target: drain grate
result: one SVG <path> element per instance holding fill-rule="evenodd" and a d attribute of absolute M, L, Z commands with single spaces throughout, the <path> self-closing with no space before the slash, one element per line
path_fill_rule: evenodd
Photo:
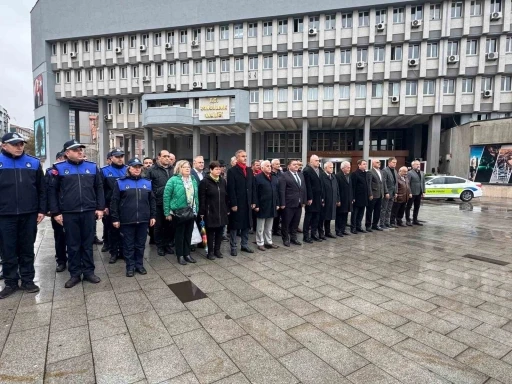
<path fill-rule="evenodd" d="M 510 263 L 500 260 L 488 258 L 486 257 L 468 254 L 461 257 L 472 259 L 490 263 L 504 266 L 510 264 Z"/>
<path fill-rule="evenodd" d="M 202 291 L 193 283 L 190 281 L 186 281 L 182 282 L 168 285 L 172 292 L 179 298 L 182 303 L 185 303 L 205 298 L 208 296 Z"/>

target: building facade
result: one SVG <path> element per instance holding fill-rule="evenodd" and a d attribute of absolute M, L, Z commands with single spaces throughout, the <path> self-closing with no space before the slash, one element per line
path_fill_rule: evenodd
<path fill-rule="evenodd" d="M 0 105 L 0 136 L 2 136 L 6 133 L 10 132 L 9 127 L 9 122 L 10 118 L 8 114 L 7 110 Z"/>
<path fill-rule="evenodd" d="M 24 127 L 19 126 L 11 123 L 8 131 L 13 133 L 15 132 L 21 135 L 24 139 L 28 141 L 29 140 L 34 136 L 34 132 L 32 128 Z"/>
<path fill-rule="evenodd" d="M 264 0 L 255 5 L 247 1 L 206 3 L 196 0 L 186 4 L 160 0 L 142 11 L 140 2 L 112 0 L 89 2 L 87 6 L 109 9 L 93 28 L 73 16 L 85 6 L 76 1 L 40 0 L 32 12 L 34 78 L 42 73 L 48 96 L 46 102 L 59 102 L 36 110 L 36 118 L 44 115 L 48 118 L 50 147 L 59 134 L 58 123 L 70 108 L 99 113 L 100 154 L 109 148 L 109 132 L 125 136 L 128 153 L 132 149 L 128 143 L 144 137 L 145 153 L 150 156 L 164 147 L 176 152 L 177 157 L 188 158 L 200 153 L 208 160 L 219 159 L 228 160 L 236 149 L 246 148 L 251 158 L 305 159 L 314 152 L 324 159 L 356 161 L 361 158 L 397 156 L 400 165 L 419 157 L 427 162 L 428 171 L 438 168 L 441 129 L 484 116 L 501 117 L 512 112 L 512 0 L 461 0 L 434 2 L 372 1 L 344 2 L 327 0 L 317 3 L 295 0 L 283 4 Z M 227 96 L 240 110 L 232 108 L 224 118 L 201 118 L 200 106 L 206 98 L 225 97 L 230 90 L 245 90 L 248 102 L 240 104 L 234 95 Z M 160 116 L 157 124 L 146 124 L 155 114 Z M 248 114 L 248 121 L 236 119 L 236 114 Z"/>

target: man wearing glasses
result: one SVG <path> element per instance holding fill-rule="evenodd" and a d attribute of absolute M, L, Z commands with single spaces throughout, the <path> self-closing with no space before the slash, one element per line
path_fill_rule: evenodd
<path fill-rule="evenodd" d="M 3 261 L 3 272 L 5 279 L 5 287 L 0 293 L 0 299 L 6 298 L 20 289 L 33 293 L 39 291 L 39 287 L 34 284 L 34 244 L 37 232 L 37 226 L 44 218 L 46 207 L 46 187 L 41 162 L 36 158 L 25 154 L 24 150 L 26 141 L 17 133 L 7 133 L 2 138 L 2 148 L 0 156 L 0 247 L 2 247 Z M 20 288 L 18 284 L 20 278 L 21 282 Z"/>
<path fill-rule="evenodd" d="M 100 283 L 100 278 L 94 274 L 93 245 L 96 223 L 96 219 L 101 220 L 105 209 L 105 201 L 102 181 L 100 171 L 95 163 L 84 160 L 84 146 L 75 140 L 70 140 L 64 144 L 63 151 L 66 157 L 66 161 L 54 164 L 49 196 L 51 213 L 57 223 L 64 226 L 68 256 L 68 267 L 71 277 L 65 284 L 65 288 L 71 288 L 79 283 L 83 279 L 93 283 Z"/>

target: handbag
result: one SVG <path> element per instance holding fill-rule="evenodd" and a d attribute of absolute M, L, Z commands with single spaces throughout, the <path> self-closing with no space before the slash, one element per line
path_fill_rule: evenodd
<path fill-rule="evenodd" d="M 191 245 L 195 245 L 200 243 L 202 242 L 202 238 L 200 233 L 196 222 L 194 220 L 194 226 L 191 238 Z"/>
<path fill-rule="evenodd" d="M 195 219 L 195 216 L 193 208 L 195 199 L 194 195 L 191 206 L 189 206 L 175 210 L 172 215 L 174 220 L 176 224 L 178 224 L 191 220 Z"/>

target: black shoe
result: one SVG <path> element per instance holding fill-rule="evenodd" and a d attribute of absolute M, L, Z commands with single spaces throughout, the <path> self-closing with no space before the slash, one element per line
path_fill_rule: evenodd
<path fill-rule="evenodd" d="M 390 228 L 397 228 L 398 227 L 395 223 L 391 223 L 393 224 L 390 224 Z"/>
<path fill-rule="evenodd" d="M 28 293 L 32 293 L 39 292 L 40 290 L 40 288 L 32 282 L 28 283 L 24 283 L 22 282 L 19 289 L 27 291 Z"/>
<path fill-rule="evenodd" d="M 381 231 L 383 231 L 383 229 L 377 226 L 373 227 L 372 226 L 372 230 Z"/>
<path fill-rule="evenodd" d="M 221 259 L 223 258 L 223 254 L 219 251 L 221 250 L 217 251 L 214 251 L 214 256 L 217 258 Z"/>
<path fill-rule="evenodd" d="M 174 254 L 174 250 L 171 246 L 167 246 L 166 248 L 165 246 L 165 252 L 166 254 L 170 254 L 172 255 Z"/>
<path fill-rule="evenodd" d="M 403 222 L 399 221 L 401 222 L 397 222 L 397 226 L 400 227 L 406 227 L 406 226 Z"/>
<path fill-rule="evenodd" d="M 290 241 L 283 241 L 283 245 L 286 247 L 290 247 Z"/>
<path fill-rule="evenodd" d="M 366 227 L 366 232 L 372 232 L 372 228 L 370 227 Z"/>
<path fill-rule="evenodd" d="M 324 241 L 328 239 L 327 238 L 325 235 L 320 235 L 319 238 Z"/>
<path fill-rule="evenodd" d="M 329 238 L 335 239 L 337 237 L 331 234 L 333 233 L 329 233 L 325 235 L 328 239 Z"/>
<path fill-rule="evenodd" d="M 56 272 L 62 272 L 66 270 L 66 264 L 58 264 L 56 268 Z"/>
<path fill-rule="evenodd" d="M 211 260 L 215 260 L 215 256 L 213 254 L 209 253 L 207 255 L 207 259 Z"/>
<path fill-rule="evenodd" d="M 344 237 L 343 233 L 341 232 L 336 232 L 336 236 L 339 237 Z"/>
<path fill-rule="evenodd" d="M 251 235 L 255 233 L 255 231 L 251 229 L 249 232 L 250 235 L 251 233 Z"/>
<path fill-rule="evenodd" d="M 351 234 L 355 234 L 354 235 L 358 233 L 358 231 L 354 229 L 352 229 L 351 232 Z"/>
<path fill-rule="evenodd" d="M 190 247 L 190 251 L 193 252 L 196 250 L 196 246 L 195 245 L 191 245 Z"/>
<path fill-rule="evenodd" d="M 391 228 L 391 224 L 389 223 L 387 223 L 383 226 L 386 228 Z"/>
<path fill-rule="evenodd" d="M 152 245 L 156 244 L 155 240 L 152 238 L 150 238 L 149 243 L 151 245 Z"/>
<path fill-rule="evenodd" d="M 306 243 L 310 244 L 314 242 L 313 241 L 311 238 L 303 238 L 303 242 Z"/>
<path fill-rule="evenodd" d="M 65 284 L 65 288 L 71 288 L 75 286 L 76 285 L 81 282 L 81 278 L 78 276 L 72 276 Z"/>
<path fill-rule="evenodd" d="M 312 235 L 311 238 L 311 239 L 315 241 L 320 242 L 322 241 L 322 239 L 316 235 Z"/>
<path fill-rule="evenodd" d="M 278 230 L 274 232 L 273 235 L 276 236 L 282 236 L 282 234 L 280 230 Z"/>
<path fill-rule="evenodd" d="M 135 273 L 133 269 L 130 269 L 126 271 L 126 277 L 133 277 Z"/>
<path fill-rule="evenodd" d="M 158 256 L 165 256 L 166 252 L 165 253 L 165 249 L 160 247 L 160 248 L 157 249 L 157 252 Z"/>
<path fill-rule="evenodd" d="M 300 246 L 302 245 L 302 243 L 296 239 L 292 239 L 291 241 L 290 239 L 290 243 L 295 245 Z"/>
<path fill-rule="evenodd" d="M 93 274 L 89 274 L 91 275 L 85 275 L 83 276 L 83 280 L 87 281 L 91 283 L 96 284 L 102 281 L 101 280 L 98 276 L 97 276 Z"/>
<path fill-rule="evenodd" d="M 235 249 L 236 250 L 231 250 L 230 255 L 233 256 L 237 256 L 237 250 Z"/>
<path fill-rule="evenodd" d="M 94 244 L 99 245 L 101 245 L 105 243 L 96 236 L 94 238 Z"/>
<path fill-rule="evenodd" d="M 280 247 L 274 244 L 266 244 L 263 246 L 267 249 L 276 249 Z"/>
<path fill-rule="evenodd" d="M 347 231 L 345 231 L 341 233 L 343 234 L 341 235 L 345 236 L 349 236 L 351 234 Z"/>
<path fill-rule="evenodd" d="M 414 225 L 410 222 L 412 221 L 406 221 L 406 226 L 411 226 Z"/>
<path fill-rule="evenodd" d="M 110 249 L 108 244 L 106 243 L 104 243 L 102 249 L 101 247 L 101 252 L 108 252 Z"/>
<path fill-rule="evenodd" d="M 116 263 L 117 259 L 117 255 L 113 254 L 115 255 L 111 255 L 109 260 L 109 264 L 113 264 Z"/>
<path fill-rule="evenodd" d="M 178 263 L 181 265 L 187 265 L 187 262 L 186 262 L 184 257 L 183 256 L 179 256 L 178 259 Z"/>
<path fill-rule="evenodd" d="M 0 299 L 4 299 L 13 294 L 19 289 L 17 285 L 15 286 L 5 286 L 3 290 L 1 291 L 0 292 Z"/>
<path fill-rule="evenodd" d="M 423 224 L 418 221 L 413 221 L 413 225 L 423 226 Z"/>
<path fill-rule="evenodd" d="M 135 268 L 136 272 L 137 272 L 142 275 L 146 275 L 147 273 L 146 269 L 143 267 L 139 267 L 141 268 Z"/>
<path fill-rule="evenodd" d="M 368 232 L 362 229 L 362 228 L 358 228 L 356 231 L 360 233 L 365 233 Z"/>
<path fill-rule="evenodd" d="M 241 247 L 241 251 L 248 253 L 254 253 L 254 252 L 251 248 L 247 247 Z"/>
<path fill-rule="evenodd" d="M 196 260 L 192 257 L 189 255 L 188 255 L 183 258 L 189 263 L 196 263 Z"/>

